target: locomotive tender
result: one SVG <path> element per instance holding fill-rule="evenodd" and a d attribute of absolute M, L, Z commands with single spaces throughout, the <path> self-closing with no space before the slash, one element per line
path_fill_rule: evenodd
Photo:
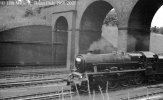
<path fill-rule="evenodd" d="M 98 86 L 101 86 L 101 88 L 114 88 L 118 86 L 119 85 L 125 86 L 129 86 L 131 84 L 135 84 L 139 85 L 143 83 L 145 81 L 155 80 L 159 80 L 161 75 L 163 75 L 163 55 L 158 55 L 154 53 L 147 51 L 141 51 L 139 52 L 124 53 L 124 52 L 119 53 L 99 54 L 84 54 L 78 55 L 75 59 L 75 69 L 68 77 L 68 84 L 70 84 L 73 90 L 76 86 L 80 89 L 86 89 L 88 85 L 90 88 L 94 88 Z"/>

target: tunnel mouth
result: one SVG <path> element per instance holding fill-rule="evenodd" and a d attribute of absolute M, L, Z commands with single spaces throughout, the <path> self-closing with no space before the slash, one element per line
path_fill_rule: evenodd
<path fill-rule="evenodd" d="M 102 26 L 104 22 L 104 20 L 106 17 L 106 16 L 111 9 L 113 9 L 113 6 L 107 2 L 105 1 L 96 1 L 92 3 L 86 8 L 86 9 L 82 16 L 81 22 L 80 24 L 80 28 L 79 45 L 79 53 L 87 53 L 88 50 L 90 46 L 94 41 L 98 41 L 101 38 Z"/>
<path fill-rule="evenodd" d="M 53 46 L 53 54 L 52 56 L 54 65 L 61 65 L 66 66 L 67 60 L 67 50 L 68 34 L 68 23 L 67 19 L 63 16 L 61 16 L 56 20 L 55 29 L 53 40 L 54 39 L 53 41 L 57 44 Z"/>
<path fill-rule="evenodd" d="M 163 2 L 162 0 L 139 0 L 135 6 L 134 7 L 129 17 L 128 26 L 128 32 L 127 51 L 149 51 L 150 37 L 150 31 L 151 33 L 150 29 L 152 20 L 154 16 L 158 9 L 162 6 Z"/>

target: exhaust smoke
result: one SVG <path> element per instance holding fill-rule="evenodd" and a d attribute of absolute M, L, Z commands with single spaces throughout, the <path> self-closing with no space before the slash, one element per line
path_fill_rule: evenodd
<path fill-rule="evenodd" d="M 118 30 L 117 26 L 103 25 L 102 30 L 101 39 L 98 40 L 93 42 L 90 46 L 88 50 L 89 51 L 93 51 L 95 53 L 99 53 L 97 54 L 101 53 L 103 54 L 106 53 L 110 53 L 114 51 L 117 51 L 117 42 L 118 34 Z"/>

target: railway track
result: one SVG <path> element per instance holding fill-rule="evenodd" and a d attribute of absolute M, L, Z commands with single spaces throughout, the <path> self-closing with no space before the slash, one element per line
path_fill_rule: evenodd
<path fill-rule="evenodd" d="M 63 90 L 65 91 L 56 92 L 42 93 L 35 94 L 22 96 L 11 97 L 3 98 L 0 99 L 4 100 L 53 100 L 58 98 L 62 98 L 71 97 L 77 93 L 73 92 L 69 91 L 71 90 Z"/>
<path fill-rule="evenodd" d="M 16 88 L 21 87 L 26 87 L 29 86 L 27 87 L 32 86 L 44 85 L 51 84 L 58 84 L 66 82 L 66 79 L 58 78 L 53 78 L 51 79 L 46 79 L 34 80 L 24 81 L 14 82 L 0 83 L 0 89 Z"/>
<path fill-rule="evenodd" d="M 158 92 L 147 94 L 136 96 L 125 98 L 120 99 L 122 100 L 163 100 L 163 95 L 162 97 L 163 93 L 163 90 L 162 92 Z"/>
<path fill-rule="evenodd" d="M 30 86 L 45 85 L 50 84 L 54 84 L 58 83 L 56 84 L 62 83 L 66 81 L 66 79 L 65 79 L 68 73 L 68 71 L 62 70 L 56 70 L 56 71 L 53 69 L 49 70 L 51 69 L 37 69 L 36 71 L 32 70 L 22 70 L 18 71 L 20 70 L 13 71 L 15 70 L 9 71 L 11 70 L 7 71 L 0 71 L 0 89 L 16 88 L 21 87 Z"/>
<path fill-rule="evenodd" d="M 123 92 L 126 91 L 128 92 L 129 90 L 131 94 L 128 98 L 127 95 L 124 99 L 123 95 L 121 99 L 121 97 L 118 99 L 115 100 L 163 100 L 163 84 L 161 83 L 155 83 L 153 84 L 146 84 L 138 85 L 134 85 L 127 87 L 118 87 L 114 89 L 109 89 L 108 91 L 109 95 L 110 93 L 114 93 L 114 92 L 116 93 L 117 91 L 121 91 L 121 93 L 119 94 L 117 94 L 117 96 L 122 94 L 126 94 L 124 93 Z M 101 91 L 100 90 L 96 90 L 95 92 L 99 94 L 101 94 Z M 147 99 L 148 97 L 151 98 L 157 98 L 161 97 L 161 99 Z M 86 91 L 82 93 L 86 94 L 84 95 L 88 95 L 88 91 Z M 107 94 L 106 90 L 103 90 L 102 93 Z M 143 90 L 147 90 L 146 89 L 150 91 L 151 92 L 147 93 L 148 92 Z M 151 90 L 149 89 L 155 89 L 155 91 Z M 135 93 L 136 91 L 136 94 L 132 94 L 132 92 Z M 93 91 L 91 91 L 92 96 L 93 95 L 92 93 Z M 142 90 L 144 91 L 143 93 Z M 111 98 L 110 100 L 112 100 Z M 143 94 L 140 94 L 141 93 Z"/>
<path fill-rule="evenodd" d="M 73 97 L 76 96 L 78 96 L 76 92 L 72 92 L 69 90 L 62 90 L 64 91 L 57 92 L 41 93 L 29 95 L 21 96 L 12 97 L 4 98 L 1 99 L 5 100 L 50 100 L 59 99 L 59 98 L 63 100 L 67 100 L 65 99 L 70 97 L 74 99 L 71 100 L 73 100 L 77 99 Z M 119 100 L 163 100 L 161 99 L 148 99 L 149 98 L 155 98 L 153 97 L 157 98 L 161 96 L 158 96 L 163 94 L 163 91 L 158 91 L 156 92 L 151 93 L 147 94 L 144 94 L 131 97 L 122 98 Z M 163 86 L 153 85 L 155 86 L 150 86 L 146 88 L 163 88 Z M 87 95 L 89 94 L 85 94 L 85 96 Z M 146 99 L 144 98 L 148 98 Z"/>
<path fill-rule="evenodd" d="M 25 87 L 45 85 L 52 84 L 58 84 L 66 82 L 66 79 L 60 78 L 53 78 L 49 79 L 45 79 L 33 80 L 26 81 L 12 82 L 0 83 L 0 89 L 7 89 L 12 88 Z M 48 100 L 46 99 L 51 100 L 57 98 L 59 98 L 71 96 L 76 94 L 75 92 L 67 91 L 61 91 L 59 92 L 40 93 L 36 94 L 22 96 L 10 97 L 6 98 L 2 98 L 2 99 L 7 100 L 32 100 L 30 99 L 35 100 Z M 11 76 L 12 74 L 9 75 L 14 78 L 15 77 L 23 77 L 27 76 L 29 77 L 33 76 L 33 77 L 35 76 L 36 77 L 48 75 L 59 74 L 63 74 L 59 72 L 57 74 L 56 72 L 52 73 L 44 72 L 46 73 L 33 73 L 28 74 L 24 73 L 26 74 L 20 73 L 14 75 L 16 76 Z M 147 86 L 150 84 L 142 84 L 141 86 L 133 85 L 132 87 L 132 85 L 128 87 L 119 87 L 115 89 L 111 89 L 108 91 L 117 91 L 125 89 L 136 88 L 138 88 L 142 86 Z M 130 97 L 130 100 L 136 100 L 138 98 L 142 98 L 146 96 L 147 96 L 145 93 L 144 95 L 134 96 L 135 97 Z M 148 94 L 148 97 L 149 96 L 163 94 L 163 92 L 156 92 L 152 94 Z M 128 98 L 123 98 L 120 100 L 128 100 Z M 88 91 L 86 91 L 86 96 L 88 93 Z M 157 88 L 155 87 L 149 87 L 152 88 Z M 157 84 L 156 82 L 155 84 Z M 5 76 L 5 73 L 4 74 Z"/>
<path fill-rule="evenodd" d="M 0 79 L 6 79 L 19 78 L 24 77 L 22 78 L 31 77 L 35 77 L 35 78 L 39 77 L 43 77 L 47 76 L 56 75 L 65 74 L 65 72 L 56 72 L 52 71 L 48 71 L 46 72 L 38 72 L 24 73 L 14 73 L 12 72 L 8 73 L 0 72 Z"/>
<path fill-rule="evenodd" d="M 77 96 L 76 94 L 77 94 L 76 92 L 72 92 L 69 90 L 63 90 L 61 91 L 62 90 L 55 92 L 40 93 L 27 95 L 20 96 L 10 97 L 4 98 L 0 98 L 0 99 L 5 100 L 53 100 L 59 98 L 64 98 L 68 97 Z M 142 87 L 151 89 L 152 88 L 158 89 L 156 88 L 158 88 L 163 90 L 163 86 L 159 84 L 152 85 L 144 84 L 140 86 L 139 86 L 123 87 L 117 88 L 113 90 L 109 90 L 109 92 L 113 91 L 112 92 L 126 89 L 137 88 L 142 88 Z M 119 100 L 138 100 L 138 98 L 142 98 L 147 96 L 147 94 L 145 94 L 141 95 L 133 96 L 129 98 L 122 98 Z M 54 79 L 51 83 L 51 80 L 43 80 L 47 82 L 47 84 L 53 83 L 51 84 L 58 83 L 59 83 L 59 81 L 63 82 L 66 80 L 56 79 L 54 82 Z M 149 93 L 148 96 L 153 96 L 161 94 L 163 94 L 163 91 L 156 91 L 158 92 Z M 38 85 L 40 81 L 36 81 L 31 84 L 34 84 Z M 87 91 L 83 94 L 81 95 L 86 95 L 86 96 L 88 95 L 88 91 Z M 27 82 L 23 82 L 23 84 L 30 84 L 30 81 L 29 83 Z M 32 86 L 30 85 L 25 85 L 28 86 Z M 21 83 L 17 84 L 17 85 L 21 85 L 19 84 Z M 13 85 L 15 85 L 14 83 Z"/>
<path fill-rule="evenodd" d="M 59 68 L 61 67 L 55 68 L 54 66 L 52 67 L 47 67 L 46 65 L 46 69 L 44 65 L 44 67 L 35 66 L 35 67 L 30 66 L 22 67 L 17 66 L 19 67 L 9 67 L 1 68 L 0 73 L 0 81 L 2 78 L 2 80 L 6 79 L 7 80 L 11 80 L 17 78 L 43 78 L 49 76 L 61 75 L 70 73 L 69 70 L 68 70 L 64 68 Z"/>
<path fill-rule="evenodd" d="M 131 96 L 131 98 L 128 94 L 128 97 L 119 99 L 122 100 L 163 100 L 163 86 L 162 86 L 158 84 L 159 85 L 155 84 L 157 85 L 148 86 L 143 88 L 146 89 L 147 89 L 146 93 L 138 94 L 140 95 Z M 155 89 L 157 91 L 153 91 L 150 93 L 147 91 L 151 89 Z M 140 88 L 140 89 L 144 89 L 142 88 Z"/>

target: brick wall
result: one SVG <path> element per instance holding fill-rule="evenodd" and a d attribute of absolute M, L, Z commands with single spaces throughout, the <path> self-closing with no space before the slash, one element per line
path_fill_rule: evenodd
<path fill-rule="evenodd" d="M 55 52 L 57 48 L 58 47 L 62 44 L 54 40 L 53 47 L 52 46 L 52 31 L 51 26 L 35 25 L 30 25 L 32 26 L 28 26 L 20 27 L 16 28 L 1 32 L 0 33 L 0 64 L 1 66 L 6 65 L 47 65 L 51 65 L 55 62 L 57 64 L 58 64 L 56 61 L 60 62 L 62 62 L 60 64 L 64 64 L 62 61 L 58 60 L 57 59 L 66 59 L 64 55 L 62 57 L 62 55 L 60 56 L 56 59 L 53 58 L 52 57 L 55 57 L 56 53 L 65 54 L 66 51 L 61 51 Z M 61 35 L 57 36 L 60 37 L 60 36 Z M 64 61 L 65 64 L 66 61 Z M 53 53 L 53 56 L 52 55 Z"/>

